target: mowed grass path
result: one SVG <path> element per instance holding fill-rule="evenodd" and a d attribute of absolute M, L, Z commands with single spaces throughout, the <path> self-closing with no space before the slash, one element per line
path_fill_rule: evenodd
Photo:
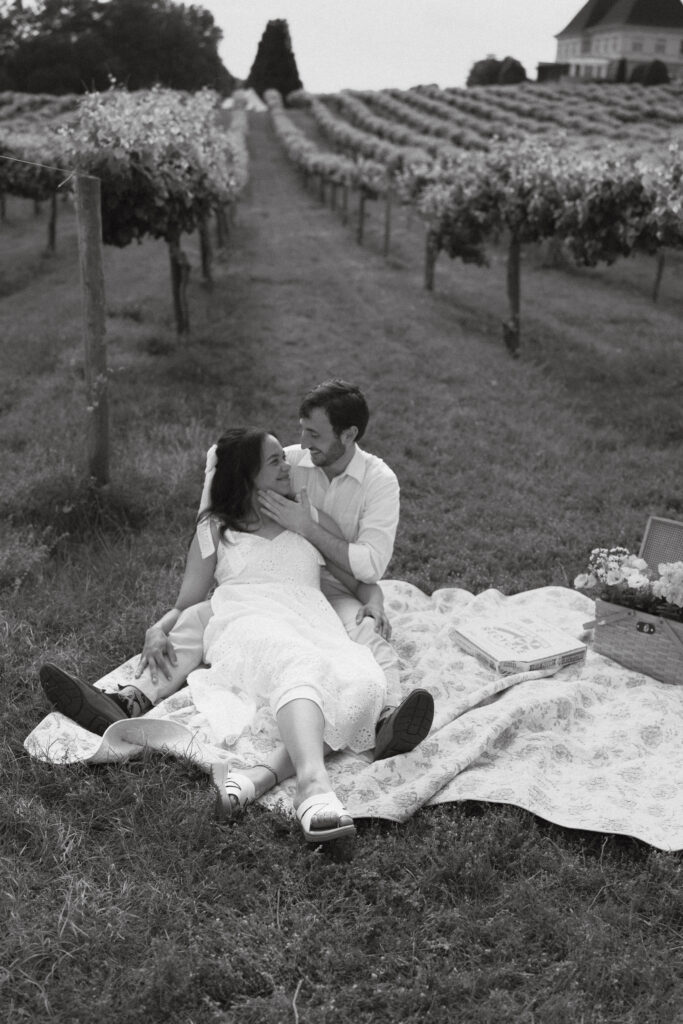
<path fill-rule="evenodd" d="M 643 259 L 592 272 L 546 268 L 539 250 L 525 254 L 523 353 L 513 362 L 501 344 L 504 268 L 496 251 L 490 270 L 438 262 L 436 295 L 423 292 L 420 225 L 399 213 L 390 259 L 381 257 L 381 212 L 372 206 L 364 248 L 285 163 L 263 116 L 251 117 L 252 180 L 211 293 L 192 281 L 192 338 L 177 345 L 171 330 L 167 251 L 156 241 L 105 254 L 112 380 L 112 482 L 110 493 L 94 500 L 86 488 L 78 280 L 72 216 L 63 211 L 57 259 L 40 259 L 44 225 L 10 200 L 10 223 L 0 228 L 0 355 L 3 361 L 0 473 L 3 633 L 0 887 L 6 930 L 0 942 L 0 1009 L 5 1020 L 207 1023 L 217 1022 L 673 1021 L 681 1011 L 681 856 L 661 854 L 629 839 L 570 832 L 508 807 L 457 805 L 422 812 L 406 825 L 364 824 L 352 865 L 307 852 L 290 820 L 255 810 L 239 828 L 214 827 L 206 778 L 192 766 L 153 756 L 125 766 L 57 770 L 28 761 L 20 742 L 45 710 L 36 671 L 44 657 L 60 660 L 91 680 L 137 649 L 147 622 L 174 600 L 192 527 L 206 447 L 228 424 L 265 424 L 286 442 L 296 440 L 296 409 L 302 390 L 332 374 L 360 382 L 374 410 L 366 445 L 393 465 L 402 483 L 402 519 L 390 575 L 407 579 L 428 592 L 442 585 L 509 592 L 570 582 L 595 544 L 637 545 L 648 513 L 681 517 L 681 299 L 671 261 L 657 307 L 649 299 L 654 265 Z M 186 244 L 196 268 L 197 242 Z"/>

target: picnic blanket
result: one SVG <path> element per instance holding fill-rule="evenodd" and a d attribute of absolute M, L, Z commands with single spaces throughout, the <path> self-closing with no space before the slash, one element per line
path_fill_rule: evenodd
<path fill-rule="evenodd" d="M 460 649 L 451 634 L 457 623 L 474 614 L 523 609 L 578 638 L 586 638 L 584 624 L 594 617 L 594 603 L 579 592 L 552 586 L 507 597 L 492 589 L 475 596 L 459 588 L 440 589 L 428 596 L 404 581 L 383 581 L 386 604 L 401 665 L 401 688 L 406 693 L 416 686 L 428 688 L 435 698 L 436 715 L 429 738 L 409 754 L 372 763 L 371 755 L 335 754 L 328 761 L 332 784 L 355 818 L 376 817 L 403 822 L 423 806 L 455 801 L 474 800 L 516 805 L 564 827 L 628 835 L 666 851 L 683 849 L 683 687 L 665 684 L 626 669 L 588 649 L 586 661 L 542 678 L 525 673 L 502 677 Z M 265 759 L 256 737 L 247 736 L 231 751 L 217 747 L 197 725 L 198 716 L 185 687 L 141 718 L 113 724 L 102 737 L 91 734 L 57 712 L 50 713 L 24 741 L 32 757 L 59 763 L 116 761 L 139 755 L 145 746 L 186 757 L 201 765 L 226 757 L 235 768 Z M 292 810 L 293 781 L 289 780 L 262 798 L 262 805 Z"/>

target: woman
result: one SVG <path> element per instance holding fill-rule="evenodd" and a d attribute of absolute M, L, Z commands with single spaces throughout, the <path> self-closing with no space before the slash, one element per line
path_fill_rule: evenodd
<path fill-rule="evenodd" d="M 195 705 L 209 723 L 216 739 L 229 744 L 246 731 L 275 734 L 281 741 L 267 765 L 256 765 L 239 773 L 230 773 L 223 762 L 212 767 L 219 818 L 233 817 L 275 783 L 296 774 L 295 809 L 307 841 L 318 843 L 355 833 L 353 820 L 332 791 L 324 760 L 326 752 L 347 748 L 359 752 L 374 746 L 374 726 L 385 700 L 386 682 L 383 673 L 367 648 L 350 640 L 342 624 L 320 590 L 320 566 L 325 562 L 309 541 L 269 520 L 259 503 L 257 492 L 269 490 L 289 496 L 289 472 L 281 445 L 275 436 L 251 428 L 234 428 L 218 440 L 208 506 L 202 514 L 191 547 L 177 605 L 160 623 L 168 632 L 182 609 L 206 599 L 215 577 L 217 587 L 211 600 L 213 613 L 204 635 L 204 657 L 211 667 L 191 672 L 188 682 Z M 380 587 L 355 582 L 341 575 L 385 630 Z"/>

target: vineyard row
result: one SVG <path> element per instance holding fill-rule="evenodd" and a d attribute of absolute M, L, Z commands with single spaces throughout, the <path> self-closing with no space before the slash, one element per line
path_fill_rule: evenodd
<path fill-rule="evenodd" d="M 50 201 L 55 214 L 57 191 L 69 191 L 77 175 L 88 175 L 100 180 L 103 243 L 123 246 L 147 236 L 164 239 L 169 245 L 176 325 L 180 334 L 190 329 L 185 296 L 189 265 L 181 250 L 181 234 L 199 230 L 202 246 L 202 263 L 205 275 L 210 275 L 207 221 L 215 213 L 220 239 L 227 231 L 226 211 L 237 201 L 247 182 L 249 173 L 247 142 L 248 119 L 244 106 L 237 102 L 227 132 L 217 121 L 218 95 L 208 89 L 192 95 L 161 88 L 131 92 L 117 88 L 104 93 L 91 93 L 81 99 L 75 112 L 69 109 L 55 125 L 0 120 L 0 192 L 40 201 Z"/>
<path fill-rule="evenodd" d="M 371 132 L 379 121 L 356 96 L 346 93 L 334 97 L 338 107 L 362 117 L 363 129 L 334 115 L 329 105 L 316 97 L 306 98 L 314 123 L 340 153 L 323 153 L 287 116 L 278 93 L 266 95 L 279 138 L 298 140 L 296 150 L 285 140 L 285 149 L 299 167 L 336 187 L 340 184 L 358 186 L 363 197 L 394 196 L 418 210 L 426 225 L 425 284 L 432 289 L 435 263 L 440 252 L 477 264 L 487 263 L 487 245 L 505 236 L 508 247 L 507 284 L 511 318 L 504 326 L 504 336 L 511 350 L 517 352 L 520 336 L 520 252 L 523 244 L 551 239 L 562 245 L 576 263 L 591 267 L 640 250 L 652 254 L 666 247 L 683 247 L 683 163 L 678 145 L 671 145 L 655 157 L 640 159 L 617 152 L 597 155 L 557 148 L 540 140 L 500 141 L 494 146 L 466 150 L 414 132 L 408 125 L 390 141 Z M 364 179 L 360 169 L 370 163 L 372 179 Z"/>

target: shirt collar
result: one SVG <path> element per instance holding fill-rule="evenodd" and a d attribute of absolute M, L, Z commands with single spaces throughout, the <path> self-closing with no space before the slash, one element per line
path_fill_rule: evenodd
<path fill-rule="evenodd" d="M 365 473 L 365 462 L 363 456 L 363 451 L 355 444 L 355 451 L 353 456 L 346 468 L 338 477 L 348 475 L 360 483 L 363 481 Z M 311 458 L 309 449 L 305 449 L 303 456 L 297 465 L 309 468 L 318 469 L 324 473 L 323 469 L 314 465 Z"/>
<path fill-rule="evenodd" d="M 354 454 L 350 462 L 342 475 L 347 474 L 362 483 L 365 473 L 365 463 L 362 450 L 356 445 Z"/>

